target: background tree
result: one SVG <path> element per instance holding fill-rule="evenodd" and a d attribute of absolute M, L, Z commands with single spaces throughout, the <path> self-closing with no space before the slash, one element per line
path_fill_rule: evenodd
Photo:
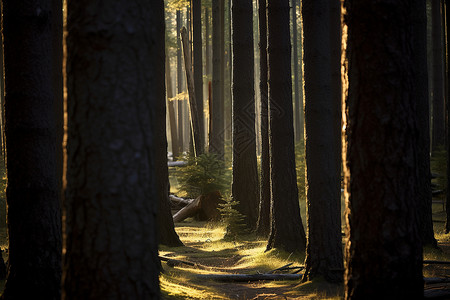
<path fill-rule="evenodd" d="M 268 91 L 268 77 L 267 54 L 267 27 L 266 4 L 266 0 L 258 0 L 258 7 L 259 32 L 260 76 L 259 86 L 260 90 L 261 124 L 261 149 L 260 188 L 260 197 L 259 214 L 257 226 L 257 234 L 261 236 L 267 237 L 270 232 L 270 223 L 271 219 L 270 210 L 271 197 L 270 182 L 270 166 L 269 133 Z"/>
<path fill-rule="evenodd" d="M 269 122 L 270 163 L 271 167 L 272 209 L 272 224 L 267 249 L 280 248 L 290 252 L 304 250 L 306 241 L 305 234 L 301 220 L 296 179 L 294 144 L 292 94 L 291 61 L 289 19 L 290 13 L 289 0 L 267 0 L 268 52 L 268 59 L 269 109 L 270 113 Z"/>
<path fill-rule="evenodd" d="M 307 197 L 307 241 L 304 280 L 309 280 L 321 275 L 331 282 L 339 282 L 343 279 L 342 275 L 343 263 L 341 229 L 340 199 L 341 191 L 341 94 L 341 46 L 340 1 L 314 0 L 304 0 L 302 4 L 302 12 L 304 36 L 304 67 L 305 89 L 306 165 L 307 173 L 306 193 Z"/>
<path fill-rule="evenodd" d="M 387 0 L 379 1 L 344 0 L 346 12 L 344 20 L 348 26 L 347 52 L 349 85 L 347 98 L 344 103 L 346 133 L 344 147 L 345 196 L 348 204 L 347 215 L 346 274 L 346 299 L 362 299 L 369 295 L 374 299 L 419 299 L 423 297 L 422 248 L 417 216 L 418 212 L 418 146 L 415 96 L 413 95 L 416 76 L 412 51 L 413 39 L 411 12 L 413 7 L 410 1 L 399 2 Z"/>
<path fill-rule="evenodd" d="M 445 128 L 444 130 L 445 122 L 444 116 L 443 73 L 443 53 L 442 30 L 442 9 L 441 0 L 431 0 L 432 14 L 432 58 L 433 56 L 432 67 L 433 73 L 432 78 L 433 82 L 432 85 L 433 89 L 432 94 L 432 115 L 433 113 L 432 122 L 432 149 L 433 153 L 440 146 L 445 146 Z"/>
<path fill-rule="evenodd" d="M 423 244 L 437 246 L 437 242 L 434 236 L 432 216 L 432 199 L 431 184 L 430 161 L 430 137 L 428 85 L 427 54 L 427 28 L 426 1 L 420 0 L 415 0 L 411 2 L 413 8 L 411 12 L 413 31 L 413 57 L 416 76 L 414 86 L 415 91 L 412 95 L 416 97 L 417 108 L 416 110 L 418 125 L 418 133 L 419 169 L 420 174 L 419 178 L 420 182 L 418 192 L 418 196 L 420 200 L 421 213 L 418 215 L 420 219 L 420 226 Z"/>
<path fill-rule="evenodd" d="M 184 79 L 182 69 L 182 57 L 181 38 L 180 34 L 181 30 L 181 26 L 182 20 L 181 15 L 181 11 L 179 8 L 176 12 L 176 25 L 177 47 L 177 93 L 179 94 L 183 92 L 183 85 L 184 87 L 183 81 Z M 184 104 L 183 106 L 183 100 L 179 99 L 177 101 L 177 125 L 179 148 L 181 154 L 184 150 L 184 132 L 183 113 Z"/>
<path fill-rule="evenodd" d="M 256 226 L 259 195 L 258 178 L 256 156 L 255 113 L 254 84 L 254 64 L 253 41 L 253 13 L 251 0 L 232 0 L 232 4 L 231 8 L 232 12 L 233 74 L 232 96 L 233 120 L 232 124 L 233 128 L 233 169 L 232 192 L 233 200 L 238 202 L 236 209 L 243 215 L 248 226 L 254 229 Z"/>
<path fill-rule="evenodd" d="M 32 299 L 38 297 L 44 299 L 60 299 L 61 263 L 62 242 L 61 235 L 60 193 L 58 189 L 56 154 L 56 140 L 53 75 L 53 52 L 52 0 L 26 1 L 3 0 L 2 5 L 2 24 L 4 43 L 5 93 L 5 125 L 8 183 L 6 193 L 8 209 L 9 259 L 7 279 L 2 299 Z"/>
<path fill-rule="evenodd" d="M 201 17 L 202 13 L 201 6 L 201 0 L 191 0 L 191 10 L 193 42 L 193 69 L 194 81 L 195 97 L 197 108 L 197 114 L 199 129 L 199 140 L 200 144 L 196 145 L 196 150 L 198 155 L 204 153 L 205 129 L 204 124 L 203 101 L 203 77 L 202 70 L 203 66 L 202 49 L 202 28 Z"/>
<path fill-rule="evenodd" d="M 302 120 L 303 102 L 302 96 L 301 89 L 299 85 L 299 77 L 301 77 L 301 68 L 299 71 L 298 45 L 298 36 L 297 13 L 297 0 L 291 0 L 291 11 L 292 33 L 292 66 L 293 73 L 294 103 L 294 121 L 295 141 L 297 142 L 303 140 L 303 133 L 304 129 Z"/>
<path fill-rule="evenodd" d="M 210 116 L 211 120 L 211 128 L 209 140 L 209 152 L 217 154 L 219 158 L 224 158 L 224 97 L 223 90 L 224 80 L 224 55 L 221 42 L 224 35 L 224 28 L 222 22 L 224 15 L 223 4 L 224 0 L 212 0 L 212 97 L 211 101 L 212 101 Z"/>
<path fill-rule="evenodd" d="M 156 236 L 157 192 L 155 166 L 160 158 L 154 150 L 166 146 L 158 144 L 157 121 L 158 103 L 164 103 L 164 1 L 122 0 L 112 2 L 68 0 L 67 5 L 68 14 L 67 59 L 68 87 L 68 137 L 67 208 L 67 237 L 64 273 L 64 299 L 154 299 L 159 297 L 158 277 L 159 269 Z"/>

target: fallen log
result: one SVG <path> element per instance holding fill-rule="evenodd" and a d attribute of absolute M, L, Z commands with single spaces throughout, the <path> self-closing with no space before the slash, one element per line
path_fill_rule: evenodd
<path fill-rule="evenodd" d="M 427 299 L 449 299 L 450 297 L 450 290 L 448 289 L 426 289 L 428 290 L 424 290 L 424 298 Z"/>
<path fill-rule="evenodd" d="M 184 206 L 188 205 L 194 201 L 196 199 L 183 199 L 185 198 L 178 197 L 174 195 L 169 195 L 169 199 L 173 204 L 180 205 L 184 205 Z"/>
<path fill-rule="evenodd" d="M 424 259 L 423 264 L 450 264 L 450 261 L 445 261 L 429 260 L 425 260 Z"/>
<path fill-rule="evenodd" d="M 180 222 L 184 220 L 189 217 L 191 217 L 197 214 L 200 210 L 201 207 L 200 196 L 193 201 L 189 204 L 177 212 L 173 217 L 173 221 L 176 222 Z"/>
<path fill-rule="evenodd" d="M 277 281 L 282 280 L 300 280 L 303 274 L 201 274 L 196 276 L 196 278 L 206 280 L 211 280 L 225 282 L 246 282 L 255 281 L 268 280 L 272 281 L 277 280 Z"/>
<path fill-rule="evenodd" d="M 164 261 L 171 267 L 182 265 L 195 266 L 196 266 L 196 264 L 188 261 L 179 260 L 165 257 L 163 256 L 159 256 L 160 260 L 163 261 Z"/>
<path fill-rule="evenodd" d="M 196 217 L 199 221 L 216 220 L 220 218 L 220 213 L 218 209 L 220 203 L 224 203 L 221 197 L 220 192 L 215 191 L 204 195 L 201 195 L 193 201 L 176 213 L 173 217 L 174 222 L 180 222 L 190 217 Z"/>
<path fill-rule="evenodd" d="M 434 277 L 429 278 L 425 277 L 424 279 L 424 283 L 427 284 L 433 284 L 446 283 L 450 283 L 450 278 L 446 278 Z"/>

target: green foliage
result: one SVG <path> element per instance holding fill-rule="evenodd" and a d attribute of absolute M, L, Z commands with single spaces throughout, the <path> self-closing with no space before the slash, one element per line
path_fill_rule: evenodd
<path fill-rule="evenodd" d="M 226 240 L 231 240 L 235 238 L 240 235 L 247 230 L 247 228 L 244 222 L 244 216 L 234 208 L 239 202 L 231 199 L 231 197 L 227 197 L 224 204 L 220 204 L 221 208 L 219 210 L 221 214 L 222 220 L 226 227 L 226 232 L 224 238 Z"/>
<path fill-rule="evenodd" d="M 433 174 L 437 174 L 438 176 L 434 181 L 439 185 L 439 189 L 446 190 L 447 188 L 447 152 L 444 147 L 439 147 L 439 148 L 434 151 L 433 150 L 433 155 L 431 156 L 430 163 L 431 171 Z"/>
<path fill-rule="evenodd" d="M 305 176 L 306 167 L 305 156 L 305 151 L 304 142 L 300 141 L 296 143 L 295 147 L 295 151 L 296 169 L 297 183 L 299 195 L 299 199 L 303 201 L 305 200 L 306 196 L 305 185 L 306 181 Z"/>
<path fill-rule="evenodd" d="M 184 192 L 187 197 L 193 198 L 210 193 L 210 192 L 219 191 L 223 195 L 228 194 L 231 182 L 231 173 L 229 169 L 225 168 L 223 161 L 218 158 L 215 154 L 203 154 L 197 157 L 188 156 L 187 161 L 188 162 L 187 166 L 178 168 L 176 172 L 177 179 L 180 184 L 180 191 Z"/>

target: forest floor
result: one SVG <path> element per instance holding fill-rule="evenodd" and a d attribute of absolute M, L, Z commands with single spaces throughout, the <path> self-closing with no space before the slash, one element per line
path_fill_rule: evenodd
<path fill-rule="evenodd" d="M 222 282 L 200 278 L 200 274 L 255 274 L 266 273 L 290 263 L 294 266 L 303 266 L 304 258 L 303 254 L 291 254 L 275 250 L 265 252 L 266 241 L 257 239 L 254 235 L 247 235 L 233 241 L 224 240 L 225 229 L 223 225 L 219 223 L 196 222 L 191 219 L 176 224 L 176 230 L 184 244 L 184 247 L 160 247 L 160 256 L 195 264 L 191 265 L 162 262 L 163 272 L 160 277 L 162 299 L 343 299 L 343 285 L 330 284 L 320 279 L 309 282 L 301 283 L 300 280 L 236 282 Z M 435 231 L 440 249 L 424 248 L 424 260 L 450 261 L 450 236 L 443 233 L 445 214 L 438 205 L 434 209 Z M 450 278 L 450 265 L 434 264 L 424 264 L 424 277 Z M 446 288 L 450 290 L 450 283 L 425 285 L 426 290 Z"/>

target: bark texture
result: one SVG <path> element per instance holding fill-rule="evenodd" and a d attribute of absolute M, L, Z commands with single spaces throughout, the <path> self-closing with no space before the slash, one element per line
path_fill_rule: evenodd
<path fill-rule="evenodd" d="M 224 158 L 224 140 L 225 136 L 224 119 L 224 97 L 223 93 L 224 79 L 224 73 L 223 64 L 224 57 L 223 50 L 221 46 L 221 41 L 224 35 L 224 29 L 222 25 L 224 16 L 223 3 L 224 0 L 212 0 L 212 99 L 211 112 L 210 116 L 211 120 L 211 128 L 209 142 L 209 152 L 217 154 L 219 158 Z"/>
<path fill-rule="evenodd" d="M 183 78 L 184 80 L 182 69 L 182 59 L 181 36 L 181 21 L 182 23 L 181 15 L 181 11 L 177 9 L 176 14 L 176 23 L 177 45 L 177 92 L 178 94 L 183 92 Z M 183 126 L 184 128 L 183 115 L 183 102 L 185 101 L 179 99 L 177 102 L 177 127 L 178 137 L 179 153 L 182 153 L 184 150 L 184 133 Z"/>
<path fill-rule="evenodd" d="M 268 76 L 269 90 L 269 132 L 271 176 L 272 220 L 271 229 L 267 249 L 280 248 L 289 252 L 305 250 L 306 239 L 301 218 L 298 197 L 298 191 L 296 179 L 293 118 L 292 95 L 291 60 L 289 17 L 290 13 L 289 0 L 267 0 L 268 54 L 268 64 L 269 72 Z"/>
<path fill-rule="evenodd" d="M 205 137 L 204 117 L 203 108 L 203 76 L 202 71 L 203 67 L 202 46 L 202 33 L 201 12 L 202 14 L 201 5 L 201 0 L 192 0 L 191 4 L 192 32 L 193 38 L 193 69 L 195 92 L 195 99 L 197 106 L 197 114 L 199 129 L 199 141 L 195 141 L 197 142 L 196 149 L 198 155 L 204 153 Z"/>
<path fill-rule="evenodd" d="M 260 188 L 260 197 L 259 214 L 257 226 L 257 234 L 260 236 L 267 237 L 270 232 L 270 221 L 271 217 L 270 213 L 271 201 L 270 178 L 269 131 L 268 95 L 268 77 L 267 54 L 267 27 L 266 4 L 266 0 L 259 0 L 258 3 L 259 35 L 260 67 L 260 81 L 259 83 L 261 104 L 261 149 Z"/>
<path fill-rule="evenodd" d="M 53 35 L 52 0 L 26 1 L 3 0 L 2 4 L 5 72 L 5 116 L 8 183 L 6 193 L 8 209 L 9 258 L 8 273 L 2 299 L 32 299 L 38 297 L 42 299 L 60 299 L 61 263 L 62 242 L 61 233 L 60 194 L 58 188 L 56 156 L 56 137 L 53 80 Z"/>
<path fill-rule="evenodd" d="M 340 205 L 341 195 L 341 94 L 341 47 L 340 0 L 304 0 L 302 4 L 302 11 L 304 39 L 305 117 L 306 137 L 305 142 L 306 164 L 307 226 L 308 226 L 304 280 L 310 280 L 321 275 L 330 282 L 341 282 L 343 278 L 343 264 Z"/>
<path fill-rule="evenodd" d="M 304 132 L 302 116 L 301 112 L 303 109 L 303 99 L 302 91 L 299 84 L 299 73 L 301 72 L 301 68 L 299 71 L 298 45 L 298 38 L 297 15 L 296 11 L 297 5 L 297 0 L 291 0 L 291 11 L 292 33 L 292 50 L 293 70 L 294 106 L 294 121 L 295 141 L 298 142 L 303 139 Z"/>
<path fill-rule="evenodd" d="M 345 21 L 348 26 L 347 52 L 349 85 L 348 94 L 344 102 L 344 127 L 346 131 L 344 138 L 345 149 L 344 153 L 345 191 L 347 206 L 347 231 L 345 280 L 346 284 L 346 299 L 419 299 L 423 297 L 422 254 L 421 236 L 418 221 L 419 204 L 418 193 L 418 127 L 414 92 L 415 76 L 413 53 L 413 36 L 411 14 L 413 7 L 410 1 L 394 1 L 390 0 L 376 1 L 346 0 L 344 5 L 346 10 Z"/>
<path fill-rule="evenodd" d="M 411 13 L 413 30 L 413 53 L 415 78 L 413 95 L 417 104 L 417 110 L 416 108 L 418 127 L 418 141 L 420 146 L 418 147 L 419 179 L 420 180 L 418 192 L 420 203 L 421 211 L 419 218 L 422 240 L 425 245 L 437 246 L 437 242 L 434 236 L 432 217 L 432 199 L 431 184 L 430 161 L 430 135 L 429 112 L 427 56 L 427 30 L 426 1 L 422 0 L 413 0 Z"/>
<path fill-rule="evenodd" d="M 161 162 L 160 154 L 155 149 L 166 152 L 166 148 L 159 144 L 158 118 L 165 99 L 164 72 L 164 1 L 122 0 L 113 2 L 69 0 L 67 4 L 68 13 L 67 60 L 68 84 L 68 164 L 66 202 L 67 232 L 66 254 L 64 260 L 63 299 L 155 299 L 159 297 L 159 267 L 156 218 L 159 192 L 156 177 L 158 164 L 167 164 L 166 158 Z"/>
<path fill-rule="evenodd" d="M 253 29 L 253 12 L 251 0 L 231 0 L 232 26 L 233 60 L 232 59 L 233 71 L 232 99 L 233 119 L 232 125 L 233 131 L 233 167 L 232 196 L 235 201 L 238 201 L 236 208 L 245 218 L 247 224 L 250 228 L 255 229 L 258 215 L 259 193 L 256 153 L 255 112 L 254 77 Z"/>
<path fill-rule="evenodd" d="M 432 14 L 431 18 L 432 20 L 432 51 L 433 55 L 432 68 L 433 72 L 432 77 L 433 82 L 432 87 L 433 87 L 432 96 L 432 111 L 433 115 L 432 122 L 432 151 L 434 152 L 440 146 L 445 146 L 445 130 L 444 95 L 443 72 L 443 53 L 442 20 L 442 0 L 431 0 Z"/>

